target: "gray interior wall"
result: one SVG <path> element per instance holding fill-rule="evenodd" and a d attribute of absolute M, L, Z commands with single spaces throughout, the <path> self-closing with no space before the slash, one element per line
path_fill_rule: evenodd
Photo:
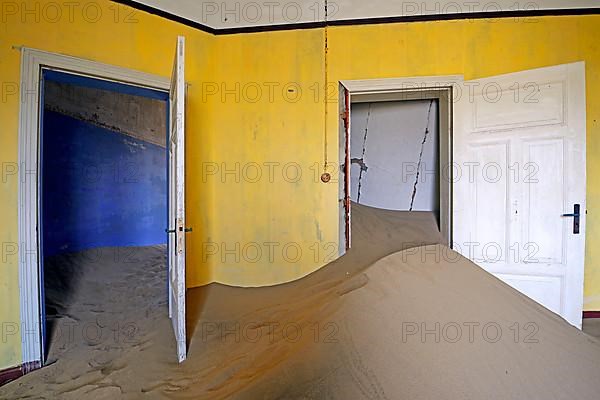
<path fill-rule="evenodd" d="M 56 82 L 48 81 L 45 86 L 44 100 L 46 109 L 84 121 L 147 142 L 166 148 L 166 136 L 167 102 L 146 97 Z"/>
<path fill-rule="evenodd" d="M 439 143 L 438 120 L 438 105 L 437 100 L 407 101 L 362 103 L 352 104 L 351 113 L 351 199 L 356 202 L 374 207 L 394 210 L 439 211 L 439 196 L 438 149 Z"/>

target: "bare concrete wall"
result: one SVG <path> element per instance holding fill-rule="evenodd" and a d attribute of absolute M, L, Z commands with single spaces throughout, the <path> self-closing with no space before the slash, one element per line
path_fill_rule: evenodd
<path fill-rule="evenodd" d="M 145 97 L 125 94 L 104 90 L 48 81 L 45 85 L 44 99 L 46 108 L 53 111 L 95 124 L 95 125 L 125 134 L 134 138 L 164 147 L 166 146 L 166 102 Z"/>
<path fill-rule="evenodd" d="M 422 211 L 439 211 L 438 158 L 438 101 L 421 100 L 416 101 L 360 103 L 352 105 L 351 116 L 351 199 L 361 204 L 384 209 Z"/>

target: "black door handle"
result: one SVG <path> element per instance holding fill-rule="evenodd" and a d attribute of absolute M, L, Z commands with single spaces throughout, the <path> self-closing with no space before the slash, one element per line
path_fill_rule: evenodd
<path fill-rule="evenodd" d="M 574 212 L 570 214 L 562 214 L 562 217 L 573 217 L 573 233 L 575 234 L 579 234 L 580 232 L 580 204 L 574 204 Z"/>

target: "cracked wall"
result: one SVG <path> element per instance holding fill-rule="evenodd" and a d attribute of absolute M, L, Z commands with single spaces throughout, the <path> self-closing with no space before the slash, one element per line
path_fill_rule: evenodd
<path fill-rule="evenodd" d="M 438 152 L 438 101 L 420 100 L 418 101 L 361 103 L 351 105 L 351 199 L 356 202 L 378 208 L 411 211 L 439 211 Z"/>

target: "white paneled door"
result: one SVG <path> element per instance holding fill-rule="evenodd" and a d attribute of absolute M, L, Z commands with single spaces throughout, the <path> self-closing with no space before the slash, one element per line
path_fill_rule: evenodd
<path fill-rule="evenodd" d="M 581 327 L 582 318 L 586 195 L 586 170 L 585 71 L 584 62 L 518 72 L 466 82 L 456 107 L 457 128 L 454 133 L 454 223 L 453 240 L 455 249 L 513 287 L 560 315 L 574 326 Z"/>
<path fill-rule="evenodd" d="M 185 223 L 185 164 L 184 160 L 185 150 L 185 101 L 184 56 L 185 41 L 183 37 L 178 37 L 170 91 L 170 137 L 168 142 L 169 160 L 169 207 L 168 211 L 170 228 L 169 241 L 169 313 L 173 326 L 177 343 L 178 360 L 182 363 L 186 358 L 186 265 L 185 236 L 186 232 Z"/>

